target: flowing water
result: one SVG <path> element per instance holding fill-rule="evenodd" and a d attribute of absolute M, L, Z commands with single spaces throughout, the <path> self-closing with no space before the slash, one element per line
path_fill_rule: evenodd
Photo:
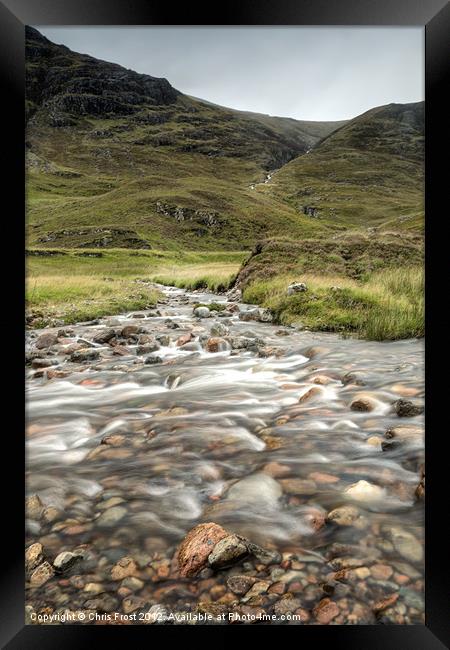
<path fill-rule="evenodd" d="M 422 400 L 424 388 L 424 348 L 422 339 L 380 343 L 285 328 L 265 322 L 239 320 L 244 304 L 199 320 L 193 314 L 193 303 L 227 302 L 223 296 L 165 288 L 166 300 L 143 318 L 117 316 L 71 327 L 42 356 L 53 364 L 46 369 L 27 369 L 27 494 L 39 496 L 45 515 L 27 519 L 27 545 L 40 541 L 50 562 L 62 550 L 82 549 L 86 556 L 66 574 L 29 590 L 27 602 L 37 611 L 45 607 L 114 611 L 122 606 L 117 583 L 107 582 L 111 567 L 123 556 L 135 558 L 145 585 L 132 596 L 142 608 L 159 602 L 177 609 L 192 609 L 199 601 L 219 601 L 227 593 L 224 574 L 182 581 L 174 573 L 174 553 L 183 536 L 199 522 L 213 521 L 266 548 L 280 552 L 284 563 L 278 571 L 295 570 L 293 596 L 300 601 L 307 621 L 317 603 L 334 589 L 338 569 L 351 571 L 334 591 L 340 612 L 333 622 L 371 622 L 375 602 L 393 597 L 388 622 L 421 623 L 423 614 L 423 503 L 415 496 L 423 454 L 423 435 L 415 433 L 384 449 L 386 431 L 400 424 L 423 428 L 423 415 L 400 419 L 391 406 L 398 398 Z M 138 334 L 119 345 L 120 356 L 109 343 L 90 344 L 94 335 L 112 326 L 117 332 L 126 325 L 136 325 L 151 336 L 162 336 L 158 351 L 140 355 Z M 357 506 L 359 515 L 355 525 L 343 526 L 323 522 L 328 512 L 345 505 Z M 71 362 L 66 352 L 89 344 L 99 356 L 91 361 Z M 212 353 L 206 350 L 211 327 L 219 325 L 229 330 Z M 369 400 L 371 411 L 354 411 L 349 405 L 360 396 Z M 279 596 L 261 597 L 254 603 L 268 611 Z M 102 584 L 101 596 L 83 593 L 89 583 Z M 273 567 L 245 567 L 253 575 L 274 573 Z M 191 331 L 189 342 L 177 347 L 177 338 Z M 33 352 L 35 341 L 36 332 L 27 340 L 28 350 Z M 155 363 L 143 363 L 148 356 L 157 358 Z M 272 584 L 281 581 L 275 572 Z"/>

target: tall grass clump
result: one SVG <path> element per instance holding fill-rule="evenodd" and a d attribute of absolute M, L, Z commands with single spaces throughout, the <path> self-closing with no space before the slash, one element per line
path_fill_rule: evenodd
<path fill-rule="evenodd" d="M 299 276 L 279 275 L 266 280 L 256 280 L 245 287 L 243 299 L 247 302 L 261 305 L 271 310 L 276 320 L 283 325 L 298 324 L 312 330 L 337 332 L 354 335 L 371 340 L 392 340 L 424 336 L 424 275 L 422 267 L 413 266 L 401 268 L 391 268 L 374 273 L 363 282 L 347 278 L 304 274 L 301 279 L 309 286 L 307 291 L 292 295 L 287 295 L 287 286 Z"/>

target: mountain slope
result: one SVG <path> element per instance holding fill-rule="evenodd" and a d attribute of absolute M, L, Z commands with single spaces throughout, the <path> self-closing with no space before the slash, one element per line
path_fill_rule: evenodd
<path fill-rule="evenodd" d="M 165 79 L 143 75 L 52 43 L 36 30 L 26 28 L 26 79 L 27 125 L 26 140 L 28 244 L 32 246 L 157 248 L 202 250 L 251 248 L 257 240 L 287 236 L 294 240 L 328 237 L 349 227 L 420 228 L 423 219 L 422 192 L 423 104 L 397 105 L 376 108 L 348 122 L 309 122 L 233 110 L 182 94 Z"/>
<path fill-rule="evenodd" d="M 206 249 L 212 247 L 243 248 L 263 236 L 277 235 L 288 229 L 298 236 L 311 235 L 327 229 L 321 224 L 312 223 L 283 201 L 254 192 L 249 186 L 264 179 L 267 170 L 277 168 L 306 150 L 342 123 L 314 123 L 234 111 L 183 95 L 166 80 L 138 74 L 115 64 L 106 63 L 51 43 L 36 30 L 27 27 L 27 142 L 29 243 L 33 245 L 80 246 L 175 247 Z"/>
<path fill-rule="evenodd" d="M 423 223 L 424 103 L 420 102 L 411 104 L 393 104 L 375 108 L 352 120 L 321 141 L 306 155 L 302 155 L 286 165 L 274 175 L 269 187 L 260 188 L 267 194 L 285 200 L 292 206 L 314 218 L 339 225 L 368 227 L 422 229 Z"/>

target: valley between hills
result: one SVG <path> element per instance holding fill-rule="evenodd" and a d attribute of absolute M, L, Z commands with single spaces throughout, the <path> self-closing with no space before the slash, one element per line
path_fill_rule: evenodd
<path fill-rule="evenodd" d="M 311 122 L 232 110 L 181 93 L 167 80 L 139 74 L 50 42 L 35 29 L 26 28 L 27 320 L 30 327 L 69 323 L 151 306 L 159 294 L 153 283 L 217 291 L 239 290 L 244 300 L 270 310 L 276 322 L 305 329 L 340 332 L 380 340 L 423 336 L 424 103 L 385 105 L 343 122 Z M 288 293 L 289 285 L 303 283 L 308 290 Z"/>

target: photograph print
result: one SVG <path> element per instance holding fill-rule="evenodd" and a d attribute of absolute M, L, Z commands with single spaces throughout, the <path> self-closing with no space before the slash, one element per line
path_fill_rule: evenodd
<path fill-rule="evenodd" d="M 57 26 L 26 26 L 26 475 L 25 620 L 28 625 L 424 625 L 424 27 Z"/>

